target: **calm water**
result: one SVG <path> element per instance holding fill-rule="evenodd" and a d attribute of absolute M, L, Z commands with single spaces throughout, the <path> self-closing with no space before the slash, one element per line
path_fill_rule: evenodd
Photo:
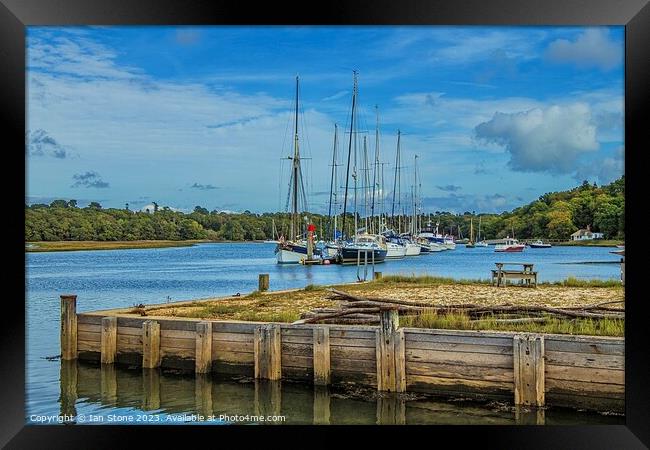
<path fill-rule="evenodd" d="M 356 281 L 356 266 L 280 266 L 276 264 L 272 244 L 204 244 L 192 247 L 157 249 L 32 253 L 27 254 L 27 324 L 27 420 L 33 414 L 54 415 L 69 411 L 82 415 L 96 414 L 104 418 L 111 414 L 136 415 L 146 410 L 160 413 L 162 417 L 176 418 L 178 414 L 212 410 L 216 414 L 254 414 L 256 410 L 281 409 L 288 423 L 324 423 L 325 412 L 318 412 L 324 395 L 316 395 L 311 387 L 292 384 L 274 387 L 252 383 L 212 382 L 201 388 L 212 393 L 200 397 L 211 405 L 199 404 L 195 379 L 156 373 L 156 388 L 148 388 L 141 371 L 117 370 L 102 374 L 100 368 L 81 364 L 74 367 L 44 358 L 59 354 L 59 294 L 76 293 L 78 312 L 163 302 L 249 292 L 257 288 L 257 274 L 269 272 L 272 290 L 301 287 L 311 283 L 322 284 Z M 461 278 L 488 278 L 495 261 L 534 263 L 540 281 L 551 281 L 573 276 L 583 279 L 619 279 L 619 265 L 602 263 L 619 261 L 618 257 L 609 253 L 613 248 L 595 247 L 555 247 L 548 249 L 527 249 L 521 254 L 494 253 L 493 247 L 468 249 L 458 245 L 457 250 L 386 262 L 376 267 L 385 274 L 428 274 Z M 396 421 L 410 423 L 514 423 L 522 418 L 508 407 L 443 403 L 420 399 L 406 402 Z M 331 423 L 384 423 L 385 400 L 364 400 L 326 393 Z M 620 423 L 621 418 L 573 412 L 547 411 L 544 420 L 548 423 Z M 68 388 L 76 375 L 78 390 L 73 396 Z M 158 388 L 160 400 L 147 403 Z M 267 401 L 260 397 L 261 392 L 273 399 Z M 174 392 L 172 400 L 163 393 Z"/>

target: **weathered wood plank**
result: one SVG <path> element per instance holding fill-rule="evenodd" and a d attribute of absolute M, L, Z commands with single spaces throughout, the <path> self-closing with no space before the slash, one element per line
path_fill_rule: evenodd
<path fill-rule="evenodd" d="M 487 391 L 496 390 L 510 391 L 511 393 L 514 389 L 514 382 L 504 382 L 481 380 L 477 380 L 461 378 L 447 378 L 428 376 L 412 375 L 407 377 L 407 387 L 417 383 L 426 384 L 438 387 L 460 387 L 471 388 L 480 390 L 483 389 Z"/>
<path fill-rule="evenodd" d="M 132 352 L 142 353 L 143 347 L 143 340 L 141 336 L 125 335 L 118 335 L 116 343 L 117 349 L 117 353 L 134 353 Z"/>
<path fill-rule="evenodd" d="M 618 384 L 593 383 L 581 381 L 562 380 L 554 379 L 546 379 L 546 393 L 559 393 L 572 394 L 581 396 L 585 396 L 609 398 L 624 398 L 625 390 L 625 386 Z"/>
<path fill-rule="evenodd" d="M 196 339 L 196 330 L 176 330 L 162 329 L 161 327 L 161 338 L 176 339 L 185 339 L 193 341 Z M 195 322 L 198 324 L 203 322 Z"/>
<path fill-rule="evenodd" d="M 214 347 L 213 349 L 213 360 L 225 363 L 240 364 L 254 364 L 255 359 L 253 353 L 233 352 L 219 351 L 214 355 Z"/>
<path fill-rule="evenodd" d="M 371 374 L 376 376 L 376 362 L 372 360 L 361 360 L 345 359 L 331 358 L 331 371 L 343 371 L 360 373 Z"/>
<path fill-rule="evenodd" d="M 82 340 L 90 342 L 95 342 L 93 341 L 101 342 L 101 333 L 99 332 L 93 332 L 79 331 L 77 334 L 77 338 L 78 340 Z"/>
<path fill-rule="evenodd" d="M 161 363 L 162 353 L 161 355 L 160 336 L 160 325 L 155 321 L 148 320 L 142 323 L 143 332 L 142 336 L 143 342 L 142 348 L 143 360 L 143 367 L 147 369 L 151 369 L 159 367 Z"/>
<path fill-rule="evenodd" d="M 78 313 L 80 314 L 77 314 L 78 325 L 80 324 L 95 325 L 99 327 L 101 324 L 101 320 L 103 316 L 95 315 L 90 315 L 82 313 Z"/>
<path fill-rule="evenodd" d="M 363 347 L 350 347 L 334 346 L 330 346 L 331 357 L 338 359 L 352 359 L 367 360 L 376 361 L 376 352 L 375 348 Z"/>
<path fill-rule="evenodd" d="M 620 370 L 592 368 L 546 365 L 546 380 L 552 379 L 576 381 L 623 385 L 625 384 L 625 374 L 624 370 Z"/>
<path fill-rule="evenodd" d="M 406 362 L 406 369 L 407 377 L 411 375 L 427 376 L 439 378 L 456 378 L 460 376 L 465 379 L 477 380 L 511 382 L 513 381 L 513 370 L 504 368 L 484 367 L 462 365 L 416 362 Z"/>
<path fill-rule="evenodd" d="M 117 350 L 117 321 L 116 317 L 102 317 L 101 334 L 101 364 L 114 364 Z"/>
<path fill-rule="evenodd" d="M 444 330 L 445 332 L 449 331 L 451 333 L 442 333 L 441 331 L 431 332 L 430 330 L 414 331 L 414 329 L 410 329 L 404 328 L 407 348 L 415 342 L 425 342 L 485 346 L 512 347 L 512 336 L 506 336 L 485 334 L 471 334 L 469 335 L 451 330 Z"/>
<path fill-rule="evenodd" d="M 562 340 L 555 339 L 545 339 L 545 345 L 546 351 L 558 351 L 576 353 L 586 353 L 608 355 L 613 355 L 624 356 L 624 352 L 625 348 L 624 343 L 620 342 L 615 343 L 598 341 L 592 342 L 586 342 Z"/>
<path fill-rule="evenodd" d="M 330 339 L 347 339 L 349 340 L 366 339 L 374 342 L 376 326 L 368 330 L 350 329 L 345 329 L 330 327 Z"/>
<path fill-rule="evenodd" d="M 137 328 L 131 327 L 120 327 L 118 322 L 117 332 L 118 336 L 118 337 L 122 335 L 125 336 L 136 336 L 141 337 L 142 335 L 142 327 Z"/>
<path fill-rule="evenodd" d="M 160 351 L 161 357 L 173 357 L 185 359 L 195 359 L 195 347 L 189 348 L 183 348 L 165 347 L 161 346 Z"/>
<path fill-rule="evenodd" d="M 285 354 L 300 356 L 313 356 L 313 344 L 299 344 L 287 343 L 282 340 L 282 353 Z"/>
<path fill-rule="evenodd" d="M 256 327 L 260 325 L 259 323 L 249 322 L 224 322 L 214 321 L 213 324 L 213 333 L 232 333 L 253 334 Z"/>
<path fill-rule="evenodd" d="M 79 323 L 79 321 L 77 327 L 78 333 L 78 337 L 81 332 L 97 333 L 101 333 L 101 322 L 99 325 L 95 324 Z"/>
<path fill-rule="evenodd" d="M 78 340 L 77 343 L 78 352 L 85 351 L 96 352 L 100 352 L 101 350 L 101 345 L 99 340 L 88 341 L 82 340 Z"/>
<path fill-rule="evenodd" d="M 312 344 L 313 358 L 314 384 L 319 385 L 328 385 L 331 381 L 331 372 L 330 341 L 329 328 L 325 327 L 318 327 L 313 329 L 313 346 Z M 328 412 L 328 422 L 329 420 L 329 410 Z"/>
<path fill-rule="evenodd" d="M 76 306 L 77 295 L 61 295 L 60 298 L 61 305 L 60 324 L 60 341 L 62 360 L 73 360 L 77 358 L 77 342 L 78 338 Z"/>
<path fill-rule="evenodd" d="M 551 366 L 555 365 L 560 366 L 566 366 L 594 368 L 613 369 L 624 370 L 624 356 L 618 355 L 603 355 L 583 353 L 575 353 L 551 351 L 546 351 L 546 365 Z"/>
<path fill-rule="evenodd" d="M 243 333 L 234 333 L 214 332 L 214 325 L 213 327 L 213 341 L 244 342 L 252 344 L 253 342 L 253 334 Z"/>
<path fill-rule="evenodd" d="M 213 338 L 212 350 L 213 348 L 213 358 L 217 353 L 226 352 L 235 352 L 248 353 L 253 354 L 254 350 L 253 346 L 253 342 L 244 342 L 222 341 L 215 341 Z"/>
<path fill-rule="evenodd" d="M 474 353 L 455 353 L 453 352 L 416 349 L 410 349 L 406 348 L 406 360 L 415 362 L 419 361 L 423 362 L 453 364 L 463 364 L 484 367 L 492 367 L 513 368 L 513 356 L 509 355 Z"/>
<path fill-rule="evenodd" d="M 283 367 L 292 367 L 313 368 L 313 356 L 299 356 L 282 354 L 281 358 L 281 362 Z"/>
<path fill-rule="evenodd" d="M 405 366 L 406 362 L 405 355 L 405 338 L 403 329 L 398 329 L 394 335 L 394 353 L 395 375 L 395 392 L 406 392 L 406 371 Z"/>
<path fill-rule="evenodd" d="M 198 322 L 196 326 L 195 357 L 195 372 L 198 374 L 204 374 L 210 372 L 211 368 L 212 354 L 212 324 L 209 322 Z"/>
<path fill-rule="evenodd" d="M 513 355 L 513 350 L 512 345 L 506 346 L 487 345 L 479 344 L 456 343 L 429 341 L 406 341 L 407 349 L 418 349 L 438 351 L 458 352 L 469 353 L 479 353 L 492 354 Z"/>
<path fill-rule="evenodd" d="M 366 339 L 358 338 L 360 339 L 340 338 L 334 338 L 330 336 L 330 345 L 333 347 L 360 347 L 373 349 L 374 352 L 376 342 L 374 337 L 371 339 Z"/>
<path fill-rule="evenodd" d="M 523 334 L 514 336 L 513 341 L 514 379 L 514 389 L 515 405 L 545 406 L 545 390 L 544 339 L 542 335 L 536 335 Z"/>
<path fill-rule="evenodd" d="M 166 348 L 191 349 L 195 349 L 195 339 L 186 339 L 172 338 L 161 336 L 161 347 Z"/>

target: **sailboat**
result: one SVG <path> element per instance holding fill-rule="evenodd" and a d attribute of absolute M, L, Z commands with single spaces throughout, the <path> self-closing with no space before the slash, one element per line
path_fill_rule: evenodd
<path fill-rule="evenodd" d="M 474 248 L 475 246 L 473 234 L 473 218 L 470 218 L 470 236 L 469 240 L 465 245 L 466 248 Z"/>
<path fill-rule="evenodd" d="M 337 257 L 338 262 L 342 264 L 355 264 L 360 260 L 364 260 L 366 255 L 368 255 L 368 262 L 380 263 L 385 261 L 387 253 L 387 246 L 384 236 L 367 233 L 367 226 L 359 229 L 357 221 L 358 219 L 357 208 L 357 196 L 356 149 L 357 147 L 356 136 L 358 132 L 355 128 L 356 124 L 356 113 L 358 89 L 357 78 L 357 72 L 353 70 L 353 87 L 351 113 L 348 154 L 347 161 L 345 187 L 344 202 L 342 218 L 342 231 L 345 232 L 345 225 L 346 219 L 351 159 L 354 144 L 355 163 L 352 176 L 354 183 L 354 238 L 350 241 L 338 240 L 339 245 Z M 367 194 L 367 189 L 363 189 L 366 196 Z"/>
<path fill-rule="evenodd" d="M 481 217 L 479 214 L 479 225 L 477 239 L 475 246 L 482 247 L 488 247 L 488 243 L 484 240 L 481 240 Z"/>
<path fill-rule="evenodd" d="M 299 148 L 298 120 L 299 102 L 299 77 L 296 75 L 295 108 L 294 135 L 294 147 L 293 156 L 289 158 L 292 162 L 290 181 L 289 200 L 291 203 L 291 219 L 290 230 L 288 239 L 283 236 L 279 237 L 277 246 L 275 250 L 278 264 L 295 264 L 311 258 L 321 252 L 306 239 L 298 236 L 300 228 L 299 214 L 300 210 L 299 205 L 301 199 L 302 201 L 303 210 L 307 210 L 306 197 L 303 190 L 304 183 L 301 166 L 301 160 Z"/>

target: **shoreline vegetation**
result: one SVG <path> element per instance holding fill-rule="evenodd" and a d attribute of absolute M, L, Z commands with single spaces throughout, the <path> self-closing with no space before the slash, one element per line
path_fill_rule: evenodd
<path fill-rule="evenodd" d="M 204 243 L 264 243 L 264 240 L 246 240 L 242 241 L 226 240 L 193 239 L 191 240 L 147 240 L 125 241 L 51 241 L 25 242 L 25 251 L 30 252 L 82 251 L 89 250 L 108 250 L 139 249 L 181 247 L 191 246 Z M 556 243 L 555 246 L 586 246 L 613 247 L 624 244 L 624 241 L 618 240 L 596 240 L 592 241 L 570 241 L 563 243 Z"/>
<path fill-rule="evenodd" d="M 430 276 L 394 275 L 370 282 L 329 286 L 309 285 L 302 289 L 287 291 L 263 293 L 256 291 L 246 295 L 185 301 L 174 304 L 144 306 L 138 305 L 124 311 L 129 314 L 144 316 L 198 318 L 202 319 L 292 323 L 306 317 L 313 311 L 341 307 L 341 300 L 332 295 L 329 288 L 342 289 L 354 295 L 395 299 L 406 305 L 410 302 L 420 305 L 430 303 L 432 308 L 415 315 L 400 317 L 401 326 L 410 327 L 467 330 L 484 330 L 603 336 L 624 336 L 624 319 L 614 318 L 569 318 L 543 314 L 533 321 L 503 322 L 500 314 L 487 314 L 479 320 L 472 320 L 468 315 L 461 313 L 440 313 L 438 307 L 447 305 L 470 304 L 486 307 L 505 305 L 517 307 L 538 306 L 576 310 L 599 304 L 609 304 L 612 311 L 624 312 L 624 288 L 618 280 L 581 280 L 569 278 L 560 282 L 541 283 L 535 289 L 516 286 L 494 288 L 488 280 L 460 280 Z"/>

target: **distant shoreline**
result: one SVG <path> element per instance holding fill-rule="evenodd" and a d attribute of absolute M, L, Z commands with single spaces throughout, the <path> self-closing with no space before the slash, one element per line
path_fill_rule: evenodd
<path fill-rule="evenodd" d="M 264 242 L 260 240 L 252 241 L 221 241 L 199 240 L 181 240 L 177 241 L 167 240 L 140 240 L 136 241 L 55 241 L 25 242 L 25 252 L 45 252 L 68 251 L 103 250 L 137 249 L 160 248 L 185 247 L 205 243 L 260 243 Z"/>

